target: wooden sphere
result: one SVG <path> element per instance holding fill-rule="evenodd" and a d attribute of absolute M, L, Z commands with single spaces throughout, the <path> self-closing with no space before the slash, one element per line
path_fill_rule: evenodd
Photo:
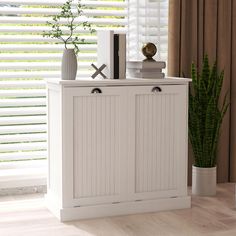
<path fill-rule="evenodd" d="M 150 42 L 149 42 L 145 44 L 144 44 L 142 48 L 142 52 L 143 54 L 147 59 L 148 60 L 154 60 L 152 57 L 156 54 L 157 50 L 156 46 L 154 46 L 156 45 Z"/>

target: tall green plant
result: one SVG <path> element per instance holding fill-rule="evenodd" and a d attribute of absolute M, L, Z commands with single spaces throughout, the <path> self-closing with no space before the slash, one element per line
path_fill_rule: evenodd
<path fill-rule="evenodd" d="M 193 150 L 195 163 L 193 164 L 197 167 L 214 167 L 216 164 L 217 146 L 220 133 L 220 127 L 224 116 L 229 106 L 229 103 L 227 97 L 227 92 L 224 96 L 223 104 L 221 106 L 219 101 L 222 85 L 224 77 L 224 72 L 222 71 L 218 74 L 216 62 L 211 68 L 209 65 L 208 56 L 206 55 L 203 60 L 203 66 L 202 70 L 200 74 L 198 73 L 194 64 L 192 64 L 191 75 L 192 73 L 192 87 L 190 91 L 189 98 L 189 134 L 190 140 Z"/>

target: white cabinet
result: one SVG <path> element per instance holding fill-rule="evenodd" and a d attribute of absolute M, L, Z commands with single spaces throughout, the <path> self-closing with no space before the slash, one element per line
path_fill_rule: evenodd
<path fill-rule="evenodd" d="M 48 81 L 48 118 L 49 164 L 47 206 L 62 220 L 69 220 L 104 216 L 173 209 L 190 207 L 190 199 L 187 194 L 187 113 L 188 79 L 168 79 L 160 80 L 142 80 L 102 81 Z"/>

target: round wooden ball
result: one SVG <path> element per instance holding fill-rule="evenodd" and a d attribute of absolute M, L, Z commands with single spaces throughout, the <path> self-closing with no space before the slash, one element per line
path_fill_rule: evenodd
<path fill-rule="evenodd" d="M 152 57 L 156 54 L 157 50 L 156 46 L 154 46 L 156 45 L 150 42 L 149 42 L 145 44 L 144 44 L 142 48 L 142 52 L 143 54 L 147 59 L 148 60 L 154 60 Z"/>

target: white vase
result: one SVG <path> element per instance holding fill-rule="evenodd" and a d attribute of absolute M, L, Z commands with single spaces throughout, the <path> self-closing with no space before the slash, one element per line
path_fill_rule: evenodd
<path fill-rule="evenodd" d="M 77 60 L 74 49 L 64 49 L 62 60 L 61 71 L 61 79 L 64 80 L 75 80 L 77 72 Z"/>
<path fill-rule="evenodd" d="M 203 168 L 192 166 L 192 194 L 196 195 L 205 196 L 212 196 L 216 195 L 216 167 L 207 168 Z"/>

